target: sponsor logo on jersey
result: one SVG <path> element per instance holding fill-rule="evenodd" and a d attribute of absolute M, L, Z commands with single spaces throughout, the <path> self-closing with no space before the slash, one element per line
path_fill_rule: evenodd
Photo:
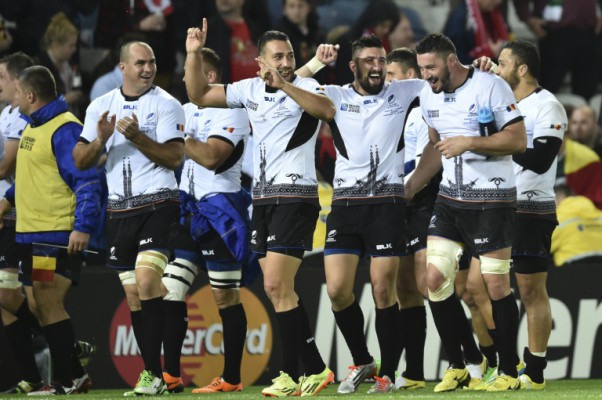
<path fill-rule="evenodd" d="M 148 114 L 146 118 L 147 120 L 151 120 L 154 116 L 154 113 L 149 113 L 151 114 Z"/>
<path fill-rule="evenodd" d="M 359 114 L 360 112 L 360 106 L 358 105 L 350 104 L 346 103 L 342 103 L 339 110 L 347 112 L 355 113 Z"/>
<path fill-rule="evenodd" d="M 393 102 L 395 98 L 395 95 L 393 94 L 389 96 L 387 100 L 388 102 L 389 103 Z"/>
<path fill-rule="evenodd" d="M 454 103 L 456 102 L 456 98 L 455 96 L 445 95 L 444 100 L 445 103 Z"/>
<path fill-rule="evenodd" d="M 211 285 L 206 285 L 187 298 L 189 323 L 182 349 L 181 366 L 182 378 L 185 385 L 204 386 L 214 378 L 217 371 L 222 371 L 224 362 L 223 327 L 217 306 L 206 306 L 214 303 Z M 246 312 L 248 324 L 241 368 L 241 378 L 244 386 L 248 386 L 253 384 L 265 370 L 272 352 L 273 340 L 272 326 L 264 304 L 248 289 L 240 288 L 240 298 Z M 119 375 L 132 387 L 136 384 L 139 373 L 144 367 L 131 324 L 130 312 L 125 298 L 115 311 L 110 325 L 109 340 L 111 358 Z"/>
<path fill-rule="evenodd" d="M 137 110 L 138 108 L 138 106 L 136 105 L 125 104 L 123 107 L 124 110 Z"/>
<path fill-rule="evenodd" d="M 429 117 L 430 118 L 439 118 L 439 110 L 427 110 L 427 114 Z"/>
<path fill-rule="evenodd" d="M 258 104 L 250 100 L 247 100 L 245 107 L 250 110 L 255 111 L 257 111 L 258 107 Z"/>
<path fill-rule="evenodd" d="M 264 97 L 264 101 L 267 102 L 276 102 L 275 97 L 265 96 Z"/>
<path fill-rule="evenodd" d="M 378 99 L 368 99 L 364 100 L 363 104 L 366 105 L 370 104 L 374 104 L 378 103 Z"/>

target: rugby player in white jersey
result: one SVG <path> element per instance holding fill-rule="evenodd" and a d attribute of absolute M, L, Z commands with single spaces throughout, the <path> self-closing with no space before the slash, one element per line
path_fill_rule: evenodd
<path fill-rule="evenodd" d="M 517 210 L 512 249 L 513 266 L 521 298 L 526 310 L 528 325 L 528 346 L 524 350 L 523 358 L 526 364 L 525 372 L 520 377 L 522 389 L 544 389 L 545 383 L 543 372 L 546 366 L 546 350 L 552 326 L 551 309 L 546 287 L 547 269 L 550 264 L 551 237 L 557 223 L 554 187 L 557 164 L 557 155 L 560 149 L 567 126 L 567 116 L 564 108 L 553 94 L 539 86 L 540 66 L 539 54 L 535 45 L 529 41 L 519 40 L 505 44 L 498 60 L 499 64 L 496 73 L 510 84 L 516 98 L 518 108 L 525 118 L 527 137 L 527 150 L 522 154 L 513 155 L 518 197 Z"/>
<path fill-rule="evenodd" d="M 95 99 L 88 108 L 80 141 L 72 151 L 77 167 L 81 169 L 95 168 L 102 154 L 106 153 L 105 168 L 108 186 L 107 235 L 107 266 L 121 271 L 120 276 L 131 312 L 133 329 L 144 361 L 144 369 L 131 395 L 159 395 L 167 390 L 162 376 L 161 353 L 165 323 L 161 284 L 161 279 L 170 255 L 171 239 L 178 225 L 179 211 L 179 194 L 174 170 L 182 163 L 184 151 L 184 132 L 185 115 L 181 104 L 165 91 L 153 84 L 157 69 L 154 53 L 147 43 L 133 41 L 122 46 L 119 66 L 123 74 L 123 86 Z"/>
<path fill-rule="evenodd" d="M 520 389 L 516 366 L 519 360 L 516 351 L 518 324 L 518 309 L 510 288 L 511 248 L 517 195 L 511 154 L 523 152 L 527 143 L 524 123 L 510 88 L 504 80 L 459 63 L 453 43 L 445 35 L 431 34 L 420 41 L 416 48 L 423 77 L 431 86 L 422 91 L 420 98 L 423 116 L 429 127 L 429 136 L 433 145 L 426 147 L 418 167 L 405 186 L 410 199 L 443 164 L 443 177 L 433 215 L 430 222 L 427 243 L 427 285 L 432 313 L 450 363 L 441 382 L 435 388 L 436 392 L 449 391 L 469 385 L 470 376 L 462 356 L 460 337 L 455 325 L 456 320 L 463 311 L 454 292 L 454 282 L 459 260 L 465 246 L 480 258 L 481 272 L 492 302 L 493 317 L 497 328 L 497 342 L 499 346 L 499 376 L 488 389 L 492 391 Z M 477 119 L 488 122 L 481 125 Z"/>
<path fill-rule="evenodd" d="M 404 156 L 403 126 L 409 109 L 417 102 L 417 96 L 426 83 L 419 80 L 397 81 L 385 84 L 386 63 L 384 47 L 376 35 L 359 38 L 352 45 L 352 60 L 349 65 L 354 75 L 354 82 L 344 86 L 324 85 L 324 91 L 333 100 L 336 110 L 335 119 L 329 123 L 337 153 L 335 168 L 333 204 L 327 220 L 325 251 L 325 265 L 327 288 L 337 324 L 342 333 L 351 352 L 354 364 L 338 389 L 339 393 L 346 394 L 355 392 L 362 381 L 376 374 L 376 363 L 368 351 L 364 333 L 364 318 L 353 292 L 356 272 L 360 258 L 365 255 L 370 257 L 371 280 L 376 307 L 376 328 L 382 361 L 380 371 L 369 393 L 389 392 L 395 389 L 392 379 L 396 369 L 396 358 L 398 309 L 396 291 L 396 282 L 400 256 L 405 248 L 405 236 L 402 228 L 405 224 L 405 209 L 403 196 Z"/>
<path fill-rule="evenodd" d="M 212 291 L 223 324 L 224 370 L 206 386 L 193 390 L 193 393 L 233 392 L 243 390 L 240 368 L 247 328 L 247 321 L 245 311 L 240 301 L 240 290 L 243 264 L 248 258 L 250 223 L 247 211 L 251 199 L 247 192 L 241 189 L 241 172 L 244 150 L 251 131 L 248 116 L 243 109 L 201 108 L 190 102 L 183 106 L 186 113 L 186 133 L 185 152 L 188 157 L 184 163 L 180 184 L 180 195 L 183 220 L 174 243 L 175 259 L 168 264 L 163 277 L 163 283 L 167 290 L 164 300 L 166 308 L 166 336 L 164 340 L 164 378 L 170 392 L 181 392 L 184 388 L 180 373 L 181 350 L 186 334 L 188 322 L 186 296 L 201 266 L 206 266 Z M 220 57 L 210 48 L 202 48 L 204 74 L 210 83 L 221 82 L 222 67 Z M 212 212 L 203 213 L 207 209 Z"/>
<path fill-rule="evenodd" d="M 314 157 L 315 142 L 320 120 L 331 121 L 335 112 L 332 102 L 323 94 L 316 80 L 296 77 L 294 53 L 288 37 L 281 32 L 269 31 L 263 34 L 258 41 L 260 77 L 244 80 L 227 85 L 210 84 L 202 73 L 203 63 L 201 52 L 207 35 L 207 23 L 204 18 L 202 28 L 189 28 L 186 44 L 186 89 L 192 102 L 203 107 L 242 108 L 246 110 L 253 130 L 254 152 L 253 214 L 252 221 L 251 249 L 259 255 L 264 277 L 264 288 L 275 309 L 281 337 L 283 360 L 283 372 L 262 393 L 267 396 L 315 395 L 333 380 L 334 375 L 324 363 L 315 343 L 306 312 L 294 289 L 294 279 L 305 250 L 310 249 L 319 209 Z M 300 383 L 295 382 L 290 375 L 296 368 L 300 356 L 306 372 Z"/>

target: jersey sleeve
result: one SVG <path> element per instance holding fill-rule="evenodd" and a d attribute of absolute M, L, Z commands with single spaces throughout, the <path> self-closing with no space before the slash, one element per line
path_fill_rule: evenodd
<path fill-rule="evenodd" d="M 428 114 L 428 110 L 426 108 L 430 94 L 429 91 L 431 90 L 430 87 L 426 86 L 424 87 L 423 87 L 420 93 L 420 107 L 423 119 L 427 125 L 427 130 L 429 126 L 431 127 L 433 126 L 432 121 L 430 118 Z"/>
<path fill-rule="evenodd" d="M 493 113 L 498 130 L 502 130 L 505 126 L 514 121 L 522 120 L 522 115 L 517 107 L 514 95 L 509 85 L 501 78 L 495 77 L 490 93 L 490 107 Z M 487 102 L 482 102 L 485 104 L 478 104 L 479 108 L 484 106 Z"/>
<path fill-rule="evenodd" d="M 185 131 L 189 136 L 194 137 L 198 129 L 196 122 L 195 114 L 198 110 L 197 106 L 191 103 L 188 103 L 183 106 L 185 113 Z"/>
<path fill-rule="evenodd" d="M 245 102 L 243 100 L 247 97 L 245 94 L 246 90 L 245 90 L 250 80 L 244 80 L 228 84 L 225 89 L 226 91 L 226 103 L 229 108 L 242 108 L 245 106 Z"/>
<path fill-rule="evenodd" d="M 88 107 L 86 111 L 83 127 L 82 131 L 80 135 L 80 140 L 83 139 L 89 143 L 93 141 L 98 137 L 97 130 L 97 126 L 98 120 L 101 114 L 99 110 L 99 101 L 93 101 Z"/>
<path fill-rule="evenodd" d="M 533 138 L 536 139 L 542 137 L 555 137 L 562 140 L 567 129 L 568 119 L 564 108 L 558 101 L 549 101 L 541 104 L 533 131 Z"/>
<path fill-rule="evenodd" d="M 335 106 L 337 112 L 341 102 L 341 93 L 342 87 L 335 85 L 323 85 L 313 91 L 322 93 L 329 97 Z"/>
<path fill-rule="evenodd" d="M 239 109 L 225 109 L 220 112 L 215 120 L 209 133 L 207 138 L 215 137 L 230 143 L 235 147 L 238 143 L 248 137 L 250 133 L 250 127 L 248 118 L 245 110 Z"/>
<path fill-rule="evenodd" d="M 27 123 L 23 118 L 17 117 L 10 126 L 3 132 L 3 136 L 8 140 L 20 140 L 21 134 L 26 127 Z"/>
<path fill-rule="evenodd" d="M 169 99 L 160 108 L 156 134 L 158 144 L 159 143 L 163 143 L 175 139 L 184 139 L 185 115 L 184 110 L 181 104 L 176 99 Z"/>

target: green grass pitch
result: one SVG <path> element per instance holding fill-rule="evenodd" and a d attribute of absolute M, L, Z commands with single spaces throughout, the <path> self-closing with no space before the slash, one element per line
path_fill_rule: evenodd
<path fill-rule="evenodd" d="M 432 391 L 435 383 L 427 383 L 426 390 L 412 391 L 399 391 L 384 395 L 365 395 L 370 385 L 366 383 L 361 385 L 358 393 L 350 395 L 340 395 L 336 394 L 337 384 L 330 385 L 316 397 L 320 398 L 347 397 L 351 399 L 400 399 L 404 398 L 419 399 L 440 399 L 444 400 L 457 399 L 540 399 L 552 400 L 561 399 L 602 399 L 602 380 L 559 380 L 548 382 L 545 391 L 523 391 L 496 393 L 478 392 L 463 390 L 458 390 L 454 392 L 437 394 Z M 223 399 L 234 399 L 241 400 L 261 398 L 261 386 L 252 386 L 239 393 L 221 393 L 210 395 L 199 395 L 191 393 L 192 388 L 186 388 L 185 392 L 167 396 L 177 400 L 187 400 L 204 398 Z M 70 399 L 92 400 L 97 399 L 113 399 L 122 398 L 124 389 L 115 389 L 111 390 L 93 390 L 86 394 L 70 396 Z M 1 399 L 25 398 L 21 395 L 0 395 Z M 42 397 L 28 397 L 33 399 Z"/>

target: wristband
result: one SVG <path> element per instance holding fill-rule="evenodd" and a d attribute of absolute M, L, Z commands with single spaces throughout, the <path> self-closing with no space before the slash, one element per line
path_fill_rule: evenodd
<path fill-rule="evenodd" d="M 317 73 L 319 71 L 326 66 L 326 65 L 321 62 L 315 55 L 306 65 L 312 74 L 313 75 Z"/>

